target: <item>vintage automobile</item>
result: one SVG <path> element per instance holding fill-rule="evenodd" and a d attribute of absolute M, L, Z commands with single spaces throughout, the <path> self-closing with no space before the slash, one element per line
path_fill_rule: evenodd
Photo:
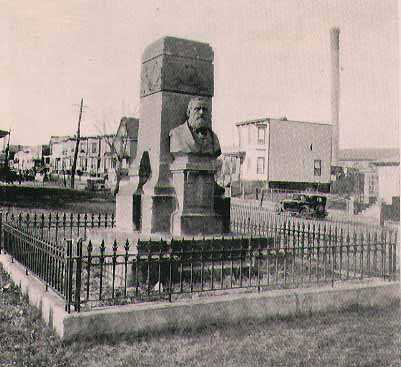
<path fill-rule="evenodd" d="M 105 182 L 104 178 L 95 177 L 91 177 L 87 179 L 86 190 L 93 191 L 98 191 L 105 190 Z"/>
<path fill-rule="evenodd" d="M 294 194 L 289 198 L 280 201 L 278 205 L 278 213 L 287 212 L 302 216 L 303 217 L 323 217 L 327 216 L 326 207 L 326 197 L 321 195 L 309 194 L 299 193 L 301 194 Z"/>

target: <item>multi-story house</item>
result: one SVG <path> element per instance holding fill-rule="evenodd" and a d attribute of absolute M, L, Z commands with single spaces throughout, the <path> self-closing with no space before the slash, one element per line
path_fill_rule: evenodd
<path fill-rule="evenodd" d="M 107 137 L 103 136 L 93 136 L 89 137 L 81 137 L 79 142 L 78 149 L 76 167 L 76 171 L 84 172 L 95 176 L 103 172 L 101 168 L 101 148 L 102 142 Z M 76 138 L 67 136 L 63 137 L 57 137 L 53 136 L 50 141 L 51 153 L 51 167 L 54 172 L 66 171 L 67 173 L 71 172 L 73 165 L 76 146 Z"/>
<path fill-rule="evenodd" d="M 50 149 L 48 145 L 39 145 L 35 146 L 28 146 L 24 147 L 15 153 L 14 156 L 13 163 L 14 169 L 21 171 L 32 170 L 36 171 L 42 168 L 48 167 L 50 163 L 49 151 Z"/>
<path fill-rule="evenodd" d="M 135 156 L 137 143 L 139 120 L 134 118 L 122 118 L 116 135 L 105 135 L 81 137 L 79 142 L 76 166 L 77 172 L 99 177 L 110 174 L 116 166 L 116 162 L 120 159 L 122 162 L 122 168 L 126 169 Z M 73 164 L 76 145 L 76 138 L 68 136 L 59 137 L 53 136 L 50 141 L 50 166 L 53 171 L 58 173 L 65 171 L 67 174 L 71 172 Z"/>
<path fill-rule="evenodd" d="M 312 188 L 328 192 L 330 187 L 331 153 L 331 124 L 317 123 L 286 120 L 286 118 L 263 118 L 255 120 L 240 122 L 236 124 L 239 143 L 236 151 L 231 150 L 224 155 L 223 172 L 227 172 L 228 161 L 231 166 L 231 177 L 235 169 L 235 175 L 243 182 L 248 184 L 252 183 L 256 186 L 283 189 L 291 189 L 300 190 Z"/>
<path fill-rule="evenodd" d="M 50 167 L 52 171 L 56 172 L 60 172 L 67 169 L 69 162 L 68 158 L 70 154 L 68 150 L 69 146 L 69 137 L 66 136 L 62 137 L 56 136 L 52 136 L 49 143 L 50 147 Z"/>

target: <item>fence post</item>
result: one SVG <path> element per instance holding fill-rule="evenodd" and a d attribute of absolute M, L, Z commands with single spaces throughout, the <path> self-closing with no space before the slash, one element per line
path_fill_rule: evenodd
<path fill-rule="evenodd" d="M 127 237 L 124 248 L 125 252 L 124 259 L 124 297 L 127 297 L 127 278 L 128 268 L 129 254 L 129 250 L 130 246 L 128 238 Z"/>
<path fill-rule="evenodd" d="M 115 284 L 116 270 L 117 258 L 117 254 L 118 246 L 116 238 L 113 243 L 112 250 L 112 291 L 112 297 L 113 301 L 115 297 Z"/>
<path fill-rule="evenodd" d="M 77 235 L 80 236 L 80 225 L 81 227 L 80 222 L 80 213 L 78 213 L 77 218 Z"/>
<path fill-rule="evenodd" d="M 105 258 L 105 248 L 106 250 L 105 242 L 103 239 L 100 246 L 100 255 L 99 259 L 100 273 L 100 278 L 99 300 L 102 300 L 103 277 L 103 273 L 104 269 L 103 269 Z"/>
<path fill-rule="evenodd" d="M 76 258 L 77 263 L 76 268 L 76 277 L 75 296 L 75 310 L 76 312 L 80 312 L 80 308 L 81 288 L 81 281 L 82 261 L 82 239 L 80 238 L 77 242 L 76 250 L 77 260 Z"/>
<path fill-rule="evenodd" d="M 174 252 L 170 251 L 169 258 L 168 263 L 169 261 L 169 276 L 168 293 L 169 291 L 168 297 L 170 304 L 172 301 L 172 267 L 173 253 Z M 183 261 L 181 256 L 181 262 Z M 181 285 L 182 287 L 182 283 L 181 281 Z"/>
<path fill-rule="evenodd" d="M 73 213 L 70 213 L 70 236 L 73 237 L 73 231 L 74 217 Z"/>
<path fill-rule="evenodd" d="M 2 224 L 3 220 L 3 214 L 0 210 L 0 254 L 2 253 L 3 245 L 3 228 Z"/>
<path fill-rule="evenodd" d="M 332 247 L 331 245 L 332 259 L 331 268 L 332 276 L 331 283 L 332 287 L 334 287 L 335 275 L 335 265 L 334 261 L 335 255 L 335 245 L 333 245 Z"/>
<path fill-rule="evenodd" d="M 59 218 L 60 220 L 59 215 L 57 211 L 55 219 L 55 239 L 56 243 L 58 239 L 59 221 Z"/>
<path fill-rule="evenodd" d="M 66 260 L 66 268 L 65 266 L 66 271 L 65 282 L 66 282 L 65 286 L 66 296 L 66 305 L 65 310 L 69 313 L 71 312 L 72 294 L 72 275 L 73 269 L 72 248 L 72 240 L 67 240 L 66 243 L 67 248 L 65 262 Z"/>
<path fill-rule="evenodd" d="M 396 271 L 397 271 L 397 235 L 397 231 L 395 231 L 394 237 L 393 241 L 394 241 L 392 245 L 393 247 L 393 280 L 395 281 L 397 277 Z"/>
<path fill-rule="evenodd" d="M 391 280 L 395 280 L 396 268 L 396 261 L 397 257 L 396 252 L 396 232 L 394 237 L 392 231 L 390 231 L 388 235 L 389 256 L 389 279 Z M 393 243 L 393 238 L 395 238 L 395 240 Z"/>

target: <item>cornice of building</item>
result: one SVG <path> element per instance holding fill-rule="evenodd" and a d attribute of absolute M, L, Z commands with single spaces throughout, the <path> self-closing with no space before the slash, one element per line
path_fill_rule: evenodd
<path fill-rule="evenodd" d="M 320 122 L 305 121 L 291 120 L 287 119 L 287 117 L 282 117 L 278 118 L 272 117 L 264 117 L 264 118 L 249 120 L 243 121 L 235 124 L 238 128 L 238 126 L 251 125 L 266 125 L 272 122 L 284 122 L 293 123 L 308 124 L 319 125 L 332 126 L 330 123 Z"/>

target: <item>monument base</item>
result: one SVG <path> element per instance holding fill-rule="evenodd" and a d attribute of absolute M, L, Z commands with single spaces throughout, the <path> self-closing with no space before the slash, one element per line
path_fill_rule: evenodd
<path fill-rule="evenodd" d="M 143 234 L 163 233 L 168 234 L 170 233 L 170 217 L 175 208 L 175 199 L 173 195 L 153 195 L 145 193 L 141 195 L 140 227 L 137 229 Z"/>
<path fill-rule="evenodd" d="M 170 167 L 173 178 L 173 184 L 175 191 L 177 208 L 171 216 L 171 233 L 175 236 L 205 234 L 203 235 L 219 234 L 223 234 L 223 219 L 215 210 L 214 204 L 215 198 L 215 185 L 214 175 L 216 170 L 215 165 L 215 160 L 209 156 L 198 156 L 190 154 L 176 156 L 174 161 Z"/>
<path fill-rule="evenodd" d="M 135 231 L 148 235 L 156 233 L 164 234 L 170 234 L 170 220 L 171 214 L 175 209 L 175 196 L 170 194 L 159 194 L 144 192 L 138 189 L 137 179 L 130 179 L 132 180 L 121 182 L 119 191 L 116 197 L 116 226 L 119 230 L 128 232 Z"/>
<path fill-rule="evenodd" d="M 172 213 L 171 223 L 172 229 L 172 233 L 177 236 L 192 235 L 194 236 L 199 235 L 221 235 L 223 231 L 222 219 L 219 215 L 215 214 L 183 214 L 178 212 Z"/>
<path fill-rule="evenodd" d="M 129 180 L 125 180 L 120 182 L 119 190 L 116 196 L 116 219 L 116 227 L 123 231 L 131 231 L 135 230 L 134 225 L 134 219 L 135 215 L 134 210 L 134 197 L 135 187 Z"/>

